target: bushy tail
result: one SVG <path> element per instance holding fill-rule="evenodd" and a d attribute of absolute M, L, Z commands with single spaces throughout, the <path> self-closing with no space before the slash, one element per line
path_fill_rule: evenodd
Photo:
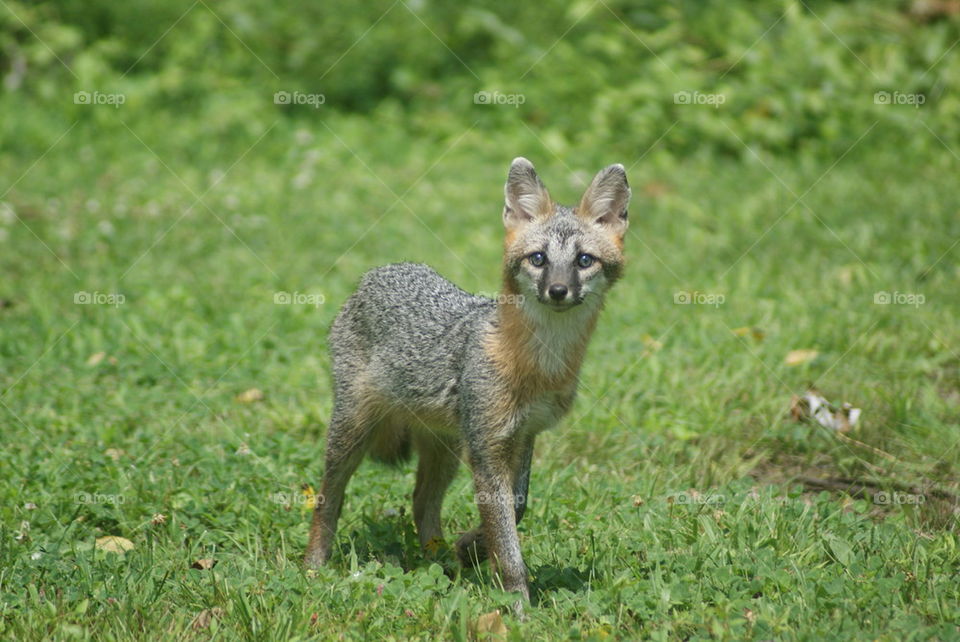
<path fill-rule="evenodd" d="M 370 457 L 377 461 L 391 465 L 399 465 L 410 459 L 412 450 L 410 429 L 406 427 L 396 427 L 391 429 L 382 429 L 376 432 L 372 440 L 369 451 Z"/>

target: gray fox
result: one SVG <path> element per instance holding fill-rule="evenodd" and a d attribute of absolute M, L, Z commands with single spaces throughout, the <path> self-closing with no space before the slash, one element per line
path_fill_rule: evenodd
<path fill-rule="evenodd" d="M 630 190 L 623 165 L 611 165 L 598 173 L 575 208 L 554 203 L 529 160 L 518 158 L 512 162 L 505 187 L 503 221 L 506 228 L 502 294 L 496 301 L 464 292 L 425 265 L 409 263 L 390 264 L 367 272 L 332 324 L 328 342 L 333 365 L 334 401 L 328 431 L 321 500 L 315 508 L 305 562 L 309 568 L 324 564 L 329 558 L 347 483 L 365 453 L 390 463 L 406 458 L 413 446 L 419 457 L 412 509 L 421 546 L 428 548 L 442 540 L 440 517 L 443 495 L 454 478 L 462 452 L 472 470 L 481 526 L 461 536 L 455 548 L 462 563 L 475 564 L 488 557 L 504 589 L 529 598 L 526 567 L 522 558 L 517 528 L 526 506 L 535 435 L 553 426 L 572 407 L 578 372 L 606 292 L 621 275 Z"/>

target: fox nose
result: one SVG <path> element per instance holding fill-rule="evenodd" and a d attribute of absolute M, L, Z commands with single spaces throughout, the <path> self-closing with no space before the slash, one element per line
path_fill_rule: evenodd
<path fill-rule="evenodd" d="M 551 284 L 548 289 L 548 294 L 551 299 L 558 302 L 562 300 L 566 297 L 568 290 L 567 286 L 560 284 Z"/>

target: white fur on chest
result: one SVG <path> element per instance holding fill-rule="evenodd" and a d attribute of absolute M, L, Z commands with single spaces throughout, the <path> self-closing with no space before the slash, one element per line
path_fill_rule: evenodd
<path fill-rule="evenodd" d="M 522 313 L 532 332 L 529 348 L 538 367 L 546 374 L 552 377 L 561 377 L 569 374 L 568 369 L 573 367 L 571 363 L 573 355 L 582 349 L 593 316 L 596 312 L 596 305 L 589 299 L 582 304 L 564 312 L 557 312 L 536 301 L 530 302 L 528 298 L 522 306 Z"/>

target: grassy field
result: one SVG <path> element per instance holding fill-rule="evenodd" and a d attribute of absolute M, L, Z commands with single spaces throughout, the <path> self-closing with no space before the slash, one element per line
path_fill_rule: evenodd
<path fill-rule="evenodd" d="M 959 192 L 960 149 L 946 96 L 938 105 L 877 107 L 872 92 L 849 101 L 878 111 L 847 117 L 838 129 L 779 147 L 722 109 L 696 104 L 647 131 L 583 121 L 583 137 L 565 135 L 565 116 L 519 111 L 379 108 L 373 115 L 332 108 L 278 109 L 269 81 L 256 107 L 230 103 L 227 89 L 193 112 L 139 101 L 135 86 L 125 106 L 77 106 L 64 95 L 1 94 L 0 147 L 0 639 L 470 639 L 480 617 L 502 608 L 507 639 L 960 639 L 960 551 L 957 538 L 960 449 Z M 486 569 L 461 571 L 446 552 L 428 559 L 419 551 L 410 513 L 415 463 L 392 468 L 366 461 L 351 482 L 333 563 L 308 575 L 299 564 L 306 543 L 311 488 L 318 487 L 331 394 L 325 331 L 365 270 L 395 260 L 427 262 L 466 290 L 494 295 L 500 284 L 502 187 L 508 164 L 518 154 L 530 158 L 557 200 L 575 203 L 595 171 L 615 161 L 625 164 L 633 191 L 626 275 L 611 293 L 582 372 L 580 395 L 570 416 L 536 443 L 529 509 L 519 529 L 535 602 L 524 622 L 505 614 L 512 597 L 497 590 Z M 859 423 L 844 433 L 791 417 L 793 399 L 810 388 L 863 410 Z M 444 502 L 447 541 L 477 524 L 470 477 L 463 469 Z M 815 31 L 857 69 L 817 14 L 784 29 L 787 35 Z M 951 43 L 939 34 L 927 56 L 934 61 Z M 737 35 L 749 46 L 763 28 Z M 557 65 L 573 54 L 560 45 Z"/>
<path fill-rule="evenodd" d="M 532 135 L 507 142 L 470 130 L 445 142 L 411 141 L 398 129 L 335 118 L 320 127 L 282 122 L 217 149 L 139 132 L 118 120 L 112 131 L 75 129 L 7 193 L 3 243 L 2 340 L 3 388 L 1 632 L 17 639 L 188 635 L 198 613 L 220 608 L 207 630 L 228 637 L 466 637 L 472 619 L 505 603 L 483 572 L 445 573 L 418 552 L 409 512 L 413 467 L 392 470 L 367 462 L 352 482 L 335 562 L 312 578 L 299 567 L 308 521 L 301 488 L 319 482 L 324 427 L 331 401 L 323 334 L 363 270 L 394 259 L 427 261 L 467 289 L 492 292 L 498 289 L 501 185 L 507 162 L 519 152 L 532 157 L 558 199 L 574 201 L 587 174 L 611 159 L 599 148 L 588 156 L 561 160 Z M 933 490 L 956 491 L 958 394 L 956 263 L 948 253 L 958 232 L 956 191 L 942 178 L 958 164 L 946 151 L 920 164 L 874 146 L 853 149 L 833 167 L 801 158 L 675 164 L 653 152 L 629 170 L 635 195 L 627 275 L 611 296 L 583 374 L 582 393 L 570 418 L 537 443 L 530 510 L 520 529 L 538 603 L 527 622 L 506 621 L 514 637 L 858 637 L 954 637 L 958 616 L 956 516 Z M 789 417 L 791 398 L 812 383 L 832 400 L 863 408 L 863 421 L 845 437 Z M 446 500 L 448 537 L 474 524 L 470 478 L 463 471 Z M 875 484 L 860 498 L 811 490 L 796 479 L 849 477 Z M 876 305 L 880 291 L 923 294 L 922 305 Z M 97 537 L 123 536 L 136 546 L 121 556 L 94 548 Z M 923 502 L 884 503 L 873 494 L 906 488 Z M 818 350 L 815 360 L 788 367 L 785 355 L 796 348 Z M 680 292 L 692 292 L 714 304 L 675 304 Z M 29 165 L 24 159 L 6 159 L 4 176 Z M 279 292 L 296 293 L 301 304 L 275 304 Z M 216 560 L 213 570 L 190 568 L 200 558 Z M 241 395 L 254 387 L 264 393 L 258 402 Z"/>

